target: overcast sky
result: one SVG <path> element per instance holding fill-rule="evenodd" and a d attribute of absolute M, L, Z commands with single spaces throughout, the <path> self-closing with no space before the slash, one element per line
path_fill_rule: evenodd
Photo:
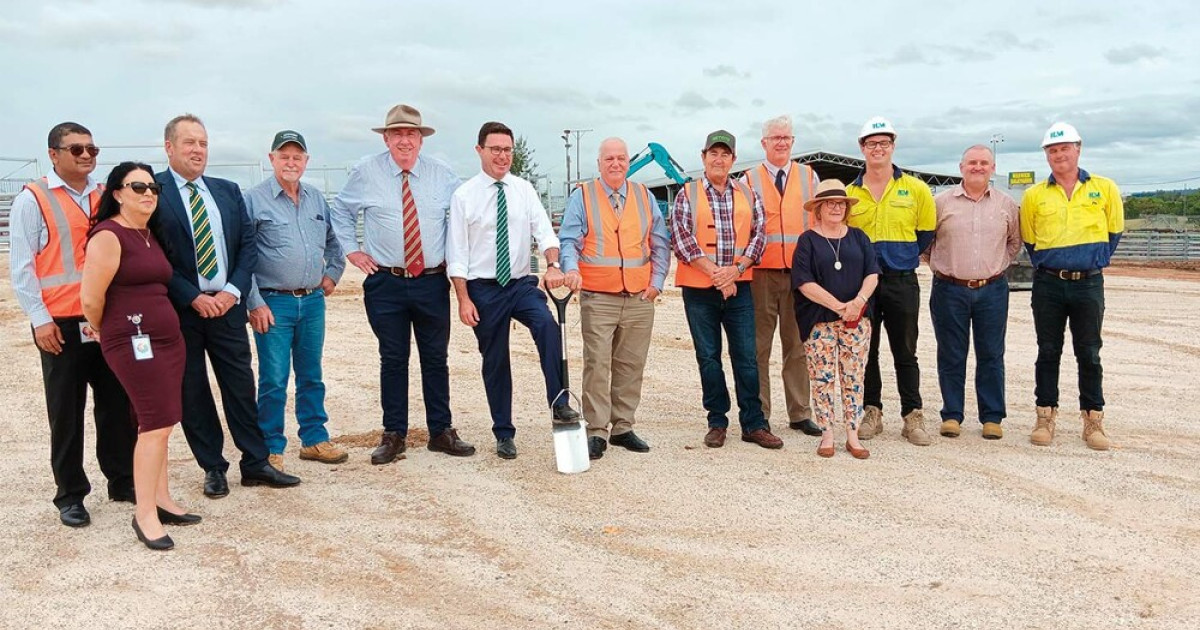
<path fill-rule="evenodd" d="M 1114 178 L 1126 190 L 1197 187 L 1200 177 L 1200 11 L 1189 2 L 826 2 L 743 2 L 612 0 L 608 2 L 288 0 L 0 0 L 0 51 L 5 79 L 0 98 L 0 157 L 46 158 L 45 134 L 55 122 L 74 120 L 92 129 L 106 165 L 125 158 L 164 162 L 162 149 L 107 149 L 119 145 L 161 145 L 163 124 L 179 112 L 201 115 L 210 133 L 211 163 L 259 163 L 275 131 L 292 127 L 308 137 L 311 165 L 343 168 L 384 147 L 372 131 L 394 103 L 411 103 L 437 131 L 423 150 L 447 160 L 461 177 L 478 172 L 475 132 L 487 120 L 501 120 L 528 139 L 541 169 L 560 190 L 565 170 L 562 129 L 583 127 L 583 174 L 594 173 L 597 143 L 606 136 L 623 136 L 634 153 L 651 141 L 661 142 L 688 169 L 698 168 L 703 137 L 721 127 L 738 136 L 738 159 L 761 158 L 760 122 L 785 112 L 796 119 L 797 151 L 820 149 L 858 156 L 856 133 L 870 115 L 888 116 L 900 133 L 895 159 L 903 166 L 956 174 L 961 149 L 1002 133 L 997 169 L 1049 172 L 1038 145 L 1046 127 L 1060 119 L 1076 125 L 1084 139 L 1082 167 Z M 210 170 L 249 184 L 261 177 L 253 166 Z M 661 177 L 661 170 L 650 166 L 638 178 Z M 20 165 L 0 161 L 0 177 Z"/>

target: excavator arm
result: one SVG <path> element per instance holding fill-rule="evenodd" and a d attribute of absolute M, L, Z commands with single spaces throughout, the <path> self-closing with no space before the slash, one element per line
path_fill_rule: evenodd
<path fill-rule="evenodd" d="M 627 177 L 632 175 L 645 166 L 653 162 L 658 164 L 669 178 L 681 185 L 692 180 L 684 174 L 683 169 L 670 155 L 668 151 L 659 143 L 650 142 L 647 147 L 632 158 L 627 173 Z"/>

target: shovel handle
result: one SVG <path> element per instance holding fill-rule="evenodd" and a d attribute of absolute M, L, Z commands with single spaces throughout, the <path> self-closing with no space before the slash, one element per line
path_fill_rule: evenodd
<path fill-rule="evenodd" d="M 546 292 L 551 300 L 556 306 L 558 313 L 560 325 L 565 324 L 565 318 L 567 306 L 575 293 L 574 291 L 570 290 L 561 298 L 555 295 L 553 291 L 547 290 Z"/>

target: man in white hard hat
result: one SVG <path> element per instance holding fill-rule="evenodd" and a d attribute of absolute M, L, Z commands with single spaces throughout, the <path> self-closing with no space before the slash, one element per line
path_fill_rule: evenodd
<path fill-rule="evenodd" d="M 872 335 L 864 384 L 864 417 L 859 429 L 859 439 L 870 439 L 882 432 L 882 387 L 879 363 L 881 329 L 886 328 L 894 364 L 904 426 L 901 435 L 914 445 L 925 446 L 932 443 L 924 424 L 918 359 L 916 355 L 920 306 L 920 288 L 915 274 L 920 255 L 932 242 L 936 225 L 935 203 L 929 187 L 920 179 L 902 172 L 892 161 L 897 134 L 891 123 L 881 116 L 867 121 L 861 129 L 858 140 L 866 165 L 865 171 L 847 187 L 847 194 L 859 200 L 849 216 L 849 225 L 864 230 L 874 245 L 882 273 L 874 300 Z"/>
<path fill-rule="evenodd" d="M 1059 401 L 1059 370 L 1066 329 L 1069 322 L 1078 370 L 1078 386 L 1084 440 L 1091 449 L 1108 450 L 1112 445 L 1103 428 L 1102 369 L 1100 355 L 1104 297 L 1102 268 L 1108 266 L 1123 231 L 1123 205 L 1119 189 L 1112 180 L 1091 174 L 1078 167 L 1082 140 L 1074 126 L 1060 122 L 1049 127 L 1041 143 L 1052 173 L 1047 180 L 1030 188 L 1023 197 L 1020 212 L 1022 237 L 1036 272 L 1034 276 L 1032 306 L 1038 349 L 1035 371 L 1036 425 L 1030 439 L 1034 445 L 1047 446 L 1053 442 Z"/>

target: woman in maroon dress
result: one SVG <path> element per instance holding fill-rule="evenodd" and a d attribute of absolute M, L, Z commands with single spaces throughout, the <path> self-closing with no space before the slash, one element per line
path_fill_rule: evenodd
<path fill-rule="evenodd" d="M 164 524 L 185 525 L 200 522 L 200 517 L 186 512 L 170 496 L 166 464 L 170 432 L 182 417 L 182 380 L 185 358 L 185 348 L 177 315 L 167 296 L 167 284 L 173 274 L 156 234 L 158 222 L 152 219 L 157 204 L 159 188 L 148 165 L 124 161 L 111 172 L 89 235 L 81 289 L 83 309 L 94 337 L 100 341 L 103 356 L 129 395 L 139 433 L 134 455 L 134 480 L 137 510 L 132 524 L 138 539 L 151 549 L 162 550 L 173 548 L 173 542 L 164 529 Z"/>

